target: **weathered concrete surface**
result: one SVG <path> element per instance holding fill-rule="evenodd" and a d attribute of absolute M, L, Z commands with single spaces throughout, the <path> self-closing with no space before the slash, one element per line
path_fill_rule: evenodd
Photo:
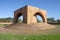
<path fill-rule="evenodd" d="M 30 24 L 37 23 L 36 15 L 40 15 L 44 23 L 47 23 L 46 15 L 46 11 L 32 6 L 27 5 L 29 6 L 25 6 L 19 9 L 14 12 L 14 23 L 17 23 L 18 22 L 18 18 L 22 15 L 23 15 L 23 23 Z"/>

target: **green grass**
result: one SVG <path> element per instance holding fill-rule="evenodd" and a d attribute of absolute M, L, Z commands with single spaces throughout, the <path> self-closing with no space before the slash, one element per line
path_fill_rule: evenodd
<path fill-rule="evenodd" d="M 0 24 L 0 26 L 7 26 L 7 24 Z"/>
<path fill-rule="evenodd" d="M 60 40 L 60 34 L 53 34 L 41 35 L 35 34 L 34 36 L 33 34 L 29 35 L 24 35 L 12 34 L 0 34 L 0 40 Z M 0 26 L 7 26 L 5 24 L 1 24 Z M 58 27 L 60 27 L 60 25 L 55 25 Z"/>
<path fill-rule="evenodd" d="M 56 27 L 60 27 L 60 25 L 55 25 Z"/>
<path fill-rule="evenodd" d="M 36 35 L 38 34 L 34 35 L 20 35 L 8 34 L 0 34 L 0 40 L 60 40 L 60 34 L 55 34 L 43 35 Z"/>

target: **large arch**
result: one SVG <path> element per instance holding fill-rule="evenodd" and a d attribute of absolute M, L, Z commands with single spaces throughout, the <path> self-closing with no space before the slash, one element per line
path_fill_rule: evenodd
<path fill-rule="evenodd" d="M 18 13 L 16 14 L 15 12 L 14 17 L 14 23 L 17 23 L 18 22 L 18 18 L 23 15 L 22 13 Z"/>
<path fill-rule="evenodd" d="M 46 21 L 45 19 L 46 19 L 43 14 L 44 13 L 37 12 L 34 14 L 34 16 L 39 15 L 42 19 L 43 23 L 47 22 Z"/>

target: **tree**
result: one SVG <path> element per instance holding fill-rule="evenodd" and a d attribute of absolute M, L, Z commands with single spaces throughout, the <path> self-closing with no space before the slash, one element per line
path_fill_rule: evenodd
<path fill-rule="evenodd" d="M 20 19 L 19 20 L 18 18 L 18 22 L 21 23 L 24 21 Z"/>
<path fill-rule="evenodd" d="M 53 18 L 47 18 L 48 23 L 53 23 L 57 21 Z"/>
<path fill-rule="evenodd" d="M 13 22 L 13 18 L 9 17 L 7 18 L 0 18 L 0 22 Z"/>
<path fill-rule="evenodd" d="M 38 24 L 39 22 L 43 22 L 41 20 L 37 19 Z"/>
<path fill-rule="evenodd" d="M 57 19 L 57 23 L 60 23 L 60 19 Z"/>

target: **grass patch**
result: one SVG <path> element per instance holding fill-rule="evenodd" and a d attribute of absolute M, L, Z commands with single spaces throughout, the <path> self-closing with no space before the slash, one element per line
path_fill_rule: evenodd
<path fill-rule="evenodd" d="M 56 27 L 60 27 L 60 25 L 55 25 Z"/>
<path fill-rule="evenodd" d="M 7 24 L 0 24 L 0 26 L 7 26 Z"/>
<path fill-rule="evenodd" d="M 34 35 L 20 35 L 8 34 L 0 34 L 0 40 L 60 40 L 60 34 L 54 34 L 42 35 L 36 35 L 38 34 Z"/>
<path fill-rule="evenodd" d="M 41 35 L 35 34 L 37 35 L 24 35 L 12 34 L 0 34 L 0 40 L 60 40 L 60 34 L 53 34 Z M 0 26 L 7 26 L 4 24 L 0 24 Z M 56 25 L 56 27 L 60 27 L 60 25 Z"/>

